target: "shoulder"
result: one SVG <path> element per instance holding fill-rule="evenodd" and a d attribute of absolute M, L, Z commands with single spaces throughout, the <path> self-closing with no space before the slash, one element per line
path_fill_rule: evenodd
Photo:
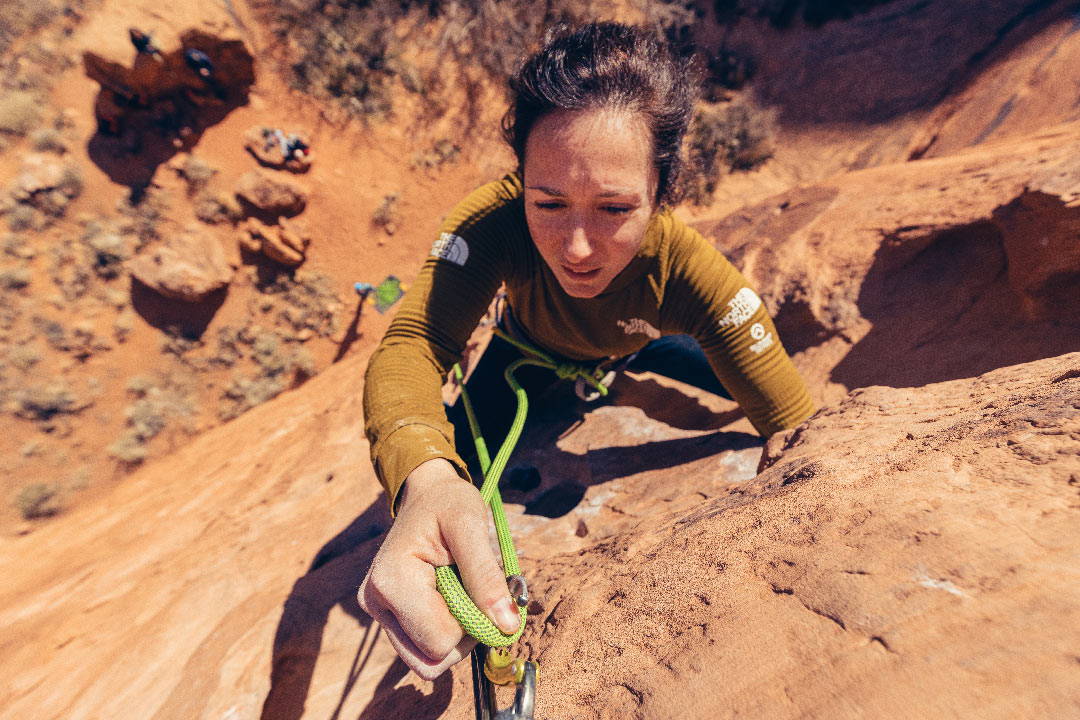
<path fill-rule="evenodd" d="M 523 190 L 520 178 L 512 173 L 498 180 L 484 184 L 471 192 L 452 209 L 442 224 L 441 232 L 461 234 L 481 223 L 499 221 L 512 225 L 516 222 L 524 222 L 522 198 Z"/>

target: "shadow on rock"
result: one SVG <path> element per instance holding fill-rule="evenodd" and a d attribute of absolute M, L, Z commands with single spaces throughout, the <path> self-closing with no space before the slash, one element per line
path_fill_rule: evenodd
<path fill-rule="evenodd" d="M 133 309 L 150 325 L 162 331 L 177 334 L 186 339 L 197 340 L 201 337 L 228 295 L 228 287 L 215 291 L 199 302 L 187 302 L 164 297 L 154 290 L 133 277 L 130 292 Z"/>
<path fill-rule="evenodd" d="M 274 640 L 270 688 L 262 709 L 261 720 L 298 720 L 302 717 L 316 664 L 321 651 L 323 632 L 330 612 L 336 605 L 356 619 L 361 627 L 369 628 L 359 646 L 339 703 L 339 710 L 364 669 L 368 655 L 361 659 L 360 655 L 373 625 L 369 616 L 360 609 L 355 593 L 371 563 L 389 521 L 381 497 L 318 551 L 307 573 L 297 580 L 285 602 Z"/>
<path fill-rule="evenodd" d="M 586 412 L 609 406 L 637 407 L 650 419 L 679 429 L 694 430 L 721 427 L 743 416 L 739 410 L 717 414 L 695 399 L 650 379 L 636 379 L 623 375 L 617 379 L 606 403 L 590 404 L 578 401 L 570 386 L 557 386 L 544 395 L 537 404 L 541 407 L 529 421 L 503 482 L 502 494 L 505 501 L 524 505 L 526 514 L 555 518 L 564 516 L 580 504 L 588 487 L 631 475 L 683 465 L 728 451 L 735 451 L 762 446 L 761 437 L 741 432 L 717 432 L 696 436 L 655 440 L 629 440 L 627 445 L 609 445 L 590 449 L 582 455 L 565 451 L 558 447 L 558 441 L 576 427 Z"/>
<path fill-rule="evenodd" d="M 832 372 L 831 379 L 850 388 L 878 385 L 913 387 L 929 383 L 975 376 L 997 368 L 1080 350 L 1080 328 L 1066 303 L 1035 315 L 1009 276 L 1015 273 L 998 217 L 922 237 L 904 236 L 903 230 L 884 240 L 863 283 L 857 301 L 861 314 L 873 323 L 871 331 L 856 344 Z"/>
<path fill-rule="evenodd" d="M 234 109 L 247 103 L 249 92 L 255 80 L 254 60 L 242 41 L 223 39 L 199 30 L 188 30 L 180 36 L 180 47 L 167 53 L 138 50 L 130 68 L 89 51 L 82 56 L 86 75 L 101 85 L 94 107 L 99 129 L 87 144 L 90 159 L 115 182 L 134 188 L 144 187 L 149 184 L 157 167 L 178 152 L 192 148 L 206 129 L 218 123 Z"/>

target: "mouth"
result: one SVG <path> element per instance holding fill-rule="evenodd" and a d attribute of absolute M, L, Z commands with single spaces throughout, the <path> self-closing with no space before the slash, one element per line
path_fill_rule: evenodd
<path fill-rule="evenodd" d="M 591 280 L 597 277 L 602 269 L 596 268 L 588 270 L 576 270 L 566 265 L 562 265 L 563 272 L 570 278 L 574 280 L 586 281 Z"/>

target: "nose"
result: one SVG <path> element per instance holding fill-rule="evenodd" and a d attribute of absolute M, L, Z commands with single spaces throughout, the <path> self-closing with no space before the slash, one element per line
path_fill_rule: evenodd
<path fill-rule="evenodd" d="M 583 223 L 577 222 L 572 227 L 569 234 L 564 243 L 563 248 L 563 256 L 566 263 L 573 265 L 577 265 L 582 263 L 588 259 L 593 253 L 593 249 L 590 242 Z"/>

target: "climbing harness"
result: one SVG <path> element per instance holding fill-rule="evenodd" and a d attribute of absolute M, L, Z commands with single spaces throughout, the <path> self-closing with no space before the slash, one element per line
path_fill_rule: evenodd
<path fill-rule="evenodd" d="M 528 595 L 527 584 L 521 572 L 497 484 L 521 435 L 528 410 L 528 396 L 513 374 L 520 368 L 529 365 L 551 369 L 560 379 L 581 380 L 589 384 L 602 396 L 609 391 L 604 381 L 607 372 L 571 363 L 559 363 L 551 356 L 495 327 L 495 335 L 520 349 L 525 356 L 509 364 L 503 375 L 517 398 L 517 407 L 509 432 L 492 461 L 465 387 L 463 373 L 458 363 L 453 366 L 454 377 L 461 389 L 461 397 L 484 479 L 480 491 L 482 499 L 490 508 L 495 525 L 503 567 L 511 594 L 517 604 L 520 620 L 519 628 L 511 634 L 504 633 L 479 610 L 464 590 L 456 566 L 436 567 L 436 587 L 447 603 L 449 610 L 468 634 L 479 641 L 472 658 L 477 720 L 532 720 L 538 669 L 534 662 L 511 657 L 506 648 L 521 636 L 527 616 Z M 517 684 L 514 706 L 506 710 L 496 710 L 494 684 Z"/>

